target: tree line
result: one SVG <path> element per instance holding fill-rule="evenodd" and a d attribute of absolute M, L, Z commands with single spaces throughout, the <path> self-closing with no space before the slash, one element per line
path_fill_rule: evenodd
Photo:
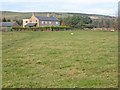
<path fill-rule="evenodd" d="M 69 26 L 73 28 L 78 28 L 82 29 L 87 28 L 91 29 L 94 28 L 112 28 L 117 29 L 117 18 L 106 18 L 102 17 L 98 19 L 92 19 L 88 16 L 74 15 L 73 16 L 69 16 L 65 18 L 59 18 L 60 21 L 62 26 Z M 2 22 L 9 22 L 14 21 L 20 25 L 21 27 L 22 25 L 22 20 L 18 19 L 13 19 L 15 20 L 6 19 L 5 16 L 2 20 Z"/>
<path fill-rule="evenodd" d="M 96 28 L 112 28 L 117 29 L 117 18 L 111 18 L 113 17 L 109 18 L 102 17 L 98 19 L 91 19 L 90 17 L 86 16 L 75 15 L 73 16 L 70 17 L 70 16 L 66 18 L 60 18 L 61 22 L 61 25 L 65 25 L 70 26 L 74 28 L 82 28 L 80 29 L 89 28 L 89 29 Z"/>

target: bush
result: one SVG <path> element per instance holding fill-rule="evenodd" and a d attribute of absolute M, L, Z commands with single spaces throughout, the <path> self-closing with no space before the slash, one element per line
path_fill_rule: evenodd
<path fill-rule="evenodd" d="M 64 30 L 68 30 L 72 28 L 69 26 L 45 26 L 43 27 L 14 27 L 13 26 L 12 31 L 55 31 Z"/>

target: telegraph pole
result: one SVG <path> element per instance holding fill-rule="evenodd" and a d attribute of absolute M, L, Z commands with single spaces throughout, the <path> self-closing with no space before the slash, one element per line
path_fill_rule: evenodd
<path fill-rule="evenodd" d="M 118 30 L 120 30 L 120 0 L 118 3 Z"/>

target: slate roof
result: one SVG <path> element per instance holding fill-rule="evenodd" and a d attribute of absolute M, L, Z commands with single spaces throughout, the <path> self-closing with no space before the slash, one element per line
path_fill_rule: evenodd
<path fill-rule="evenodd" d="M 48 21 L 60 21 L 55 17 L 46 17 L 40 16 L 36 16 L 39 20 Z"/>
<path fill-rule="evenodd" d="M 17 23 L 13 22 L 0 22 L 0 26 L 3 27 L 10 27 L 15 26 L 19 26 Z"/>
<path fill-rule="evenodd" d="M 29 23 L 24 26 L 35 26 L 37 24 L 35 23 Z"/>

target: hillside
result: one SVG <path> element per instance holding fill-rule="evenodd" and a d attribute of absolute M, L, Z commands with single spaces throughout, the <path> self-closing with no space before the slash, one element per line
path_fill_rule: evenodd
<path fill-rule="evenodd" d="M 105 18 L 113 18 L 110 16 L 103 15 L 91 14 L 77 13 L 69 13 L 65 12 L 67 13 L 59 12 L 36 12 L 34 13 L 38 16 L 45 16 L 49 13 L 54 14 L 56 17 L 61 18 L 62 18 L 70 16 L 77 15 L 88 16 L 94 18 L 102 18 L 100 17 Z M 12 19 L 10 20 L 19 19 L 27 18 L 31 17 L 32 12 L 17 12 L 5 11 L 0 11 L 0 14 L 2 12 L 2 18 L 5 17 L 7 19 Z"/>

